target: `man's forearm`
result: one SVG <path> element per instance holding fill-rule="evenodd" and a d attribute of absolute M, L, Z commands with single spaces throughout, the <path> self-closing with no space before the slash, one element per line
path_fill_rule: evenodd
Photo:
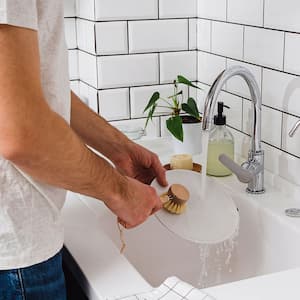
<path fill-rule="evenodd" d="M 33 177 L 43 182 L 69 190 L 101 199 L 109 200 L 117 196 L 121 198 L 122 190 L 124 187 L 126 179 L 122 176 L 104 160 L 99 157 L 87 148 L 77 135 L 61 117 L 49 109 L 46 109 L 35 116 L 38 118 L 32 122 L 39 125 L 32 129 L 32 133 L 27 142 L 23 143 L 24 147 L 18 155 L 14 155 L 9 159 L 27 173 Z"/>
<path fill-rule="evenodd" d="M 126 146 L 131 142 L 128 138 L 115 128 L 109 124 L 106 120 L 94 112 L 87 106 L 72 92 L 71 113 L 71 126 L 74 131 L 80 136 L 85 143 L 103 154 L 109 158 L 113 160 L 113 154 L 119 152 L 121 148 L 125 150 Z"/>

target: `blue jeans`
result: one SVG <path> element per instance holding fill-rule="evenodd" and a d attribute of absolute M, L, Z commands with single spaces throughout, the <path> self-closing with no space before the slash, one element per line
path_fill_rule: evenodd
<path fill-rule="evenodd" d="M 46 261 L 26 268 L 0 271 L 0 300 L 66 300 L 66 293 L 64 276 L 62 266 L 62 255 L 60 251 L 58 254 Z"/>

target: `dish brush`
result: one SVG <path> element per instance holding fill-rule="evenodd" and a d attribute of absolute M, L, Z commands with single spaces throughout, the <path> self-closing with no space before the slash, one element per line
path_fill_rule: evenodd
<path fill-rule="evenodd" d="M 190 196 L 189 192 L 183 185 L 179 184 L 172 184 L 169 188 L 167 192 L 161 195 L 160 198 L 163 203 L 163 205 L 164 209 L 171 213 L 176 214 L 180 214 L 184 212 L 186 208 L 186 203 L 188 200 Z"/>

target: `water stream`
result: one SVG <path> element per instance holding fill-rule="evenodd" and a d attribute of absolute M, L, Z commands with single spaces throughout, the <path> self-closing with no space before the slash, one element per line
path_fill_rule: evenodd
<path fill-rule="evenodd" d="M 239 231 L 237 227 L 236 232 L 228 239 L 220 243 L 208 245 L 209 244 L 199 244 L 198 246 L 199 250 L 200 266 L 198 285 L 199 288 L 204 288 L 208 285 L 216 285 L 222 283 L 222 274 L 232 272 L 230 262 L 237 243 L 237 239 Z M 202 162 L 201 160 L 202 167 L 202 186 L 204 189 L 202 192 L 204 196 L 205 193 L 205 181 L 207 177 L 206 172 L 207 159 L 209 136 L 209 131 L 202 131 Z"/>

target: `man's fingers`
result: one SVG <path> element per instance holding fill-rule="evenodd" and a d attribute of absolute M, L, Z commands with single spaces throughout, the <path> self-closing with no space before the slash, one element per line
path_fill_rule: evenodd
<path fill-rule="evenodd" d="M 156 177 L 159 184 L 163 186 L 167 186 L 168 184 L 166 177 L 166 171 L 162 165 L 157 157 L 155 157 L 153 163 L 153 168 L 155 172 Z"/>

